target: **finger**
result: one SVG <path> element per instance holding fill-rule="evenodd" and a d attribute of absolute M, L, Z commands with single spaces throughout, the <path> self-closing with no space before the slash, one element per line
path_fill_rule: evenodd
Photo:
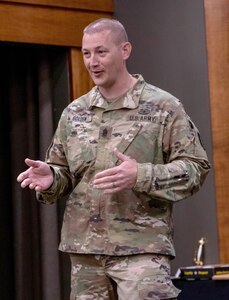
<path fill-rule="evenodd" d="M 115 184 L 111 183 L 110 184 L 105 186 L 104 184 L 102 188 L 102 184 L 98 189 L 102 190 L 104 194 L 112 194 L 116 193 L 121 190 L 121 188 Z"/>
<path fill-rule="evenodd" d="M 24 188 L 31 184 L 31 180 L 28 178 L 26 179 L 24 179 L 21 183 L 21 187 Z"/>
<path fill-rule="evenodd" d="M 29 186 L 29 187 L 32 191 L 33 189 L 38 192 L 40 192 L 42 189 L 40 186 L 35 184 L 36 183 L 31 183 Z"/>
<path fill-rule="evenodd" d="M 32 191 L 32 189 L 35 189 L 36 185 L 36 184 L 32 182 L 32 183 L 29 184 L 29 187 Z"/>
<path fill-rule="evenodd" d="M 19 174 L 17 178 L 17 182 L 19 182 L 20 183 L 23 179 L 23 173 Z"/>
<path fill-rule="evenodd" d="M 42 190 L 43 189 L 39 186 L 36 186 L 35 189 L 36 192 L 41 192 Z"/>
<path fill-rule="evenodd" d="M 117 181 L 115 180 L 117 179 L 112 176 L 107 176 L 109 177 L 104 177 L 98 178 L 93 181 L 93 185 L 97 188 L 97 186 L 99 186 L 104 185 L 105 187 L 108 186 L 108 187 L 111 186 L 112 186 L 113 182 Z"/>
<path fill-rule="evenodd" d="M 106 190 L 107 189 L 113 189 L 117 187 L 117 185 L 114 181 L 104 182 L 104 181 L 101 183 L 94 184 L 94 188 Z"/>
<path fill-rule="evenodd" d="M 18 175 L 17 180 L 19 182 L 21 182 L 28 177 L 29 168 L 27 171 L 23 172 Z"/>
<path fill-rule="evenodd" d="M 116 175 L 118 170 L 118 167 L 114 167 L 107 169 L 96 174 L 95 176 L 95 180 L 102 178 L 107 181 L 108 180 L 110 181 L 114 179 L 110 177 L 114 175 Z M 106 179 L 104 178 L 107 177 Z"/>
<path fill-rule="evenodd" d="M 115 154 L 117 158 L 123 162 L 131 159 L 130 158 L 130 157 L 127 156 L 122 153 L 116 148 L 114 150 L 114 154 Z"/>

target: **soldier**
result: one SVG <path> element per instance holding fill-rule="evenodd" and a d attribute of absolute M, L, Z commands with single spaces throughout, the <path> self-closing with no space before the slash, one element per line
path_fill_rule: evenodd
<path fill-rule="evenodd" d="M 70 103 L 63 112 L 52 142 L 47 152 L 45 162 L 26 159 L 25 162 L 29 168 L 18 176 L 22 188 L 28 187 L 35 190 L 39 201 L 50 204 L 68 194 L 61 235 L 60 250 L 69 253 L 72 265 L 71 274 L 71 299 L 102 299 L 136 300 L 151 299 L 176 299 L 179 292 L 173 285 L 170 278 L 170 261 L 174 256 L 172 212 L 174 203 L 190 196 L 200 188 L 210 169 L 206 153 L 200 142 L 198 130 L 185 112 L 181 102 L 170 94 L 144 81 L 143 77 L 138 74 L 132 75 L 127 71 L 126 62 L 131 53 L 131 46 L 123 26 L 118 20 L 100 19 L 88 25 L 83 31 L 82 52 L 85 65 L 95 84 L 91 91 Z"/>

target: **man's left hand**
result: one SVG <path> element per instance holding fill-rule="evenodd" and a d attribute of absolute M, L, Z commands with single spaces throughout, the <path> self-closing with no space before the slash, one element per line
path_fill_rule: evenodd
<path fill-rule="evenodd" d="M 136 160 L 132 159 L 118 151 L 119 150 L 115 149 L 114 153 L 121 162 L 120 166 L 113 167 L 103 171 L 96 174 L 93 182 L 94 188 L 98 189 L 103 190 L 104 193 L 109 194 L 118 192 L 126 189 L 130 189 L 133 188 L 136 182 L 137 176 L 137 164 Z"/>

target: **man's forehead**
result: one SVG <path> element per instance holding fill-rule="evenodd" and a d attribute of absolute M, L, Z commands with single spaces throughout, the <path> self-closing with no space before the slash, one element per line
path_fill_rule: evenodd
<path fill-rule="evenodd" d="M 101 31 L 95 32 L 85 33 L 83 36 L 83 40 L 87 40 L 88 39 L 92 40 L 95 39 L 95 40 L 108 37 L 111 35 L 113 35 L 111 31 L 109 30 L 103 30 Z"/>
<path fill-rule="evenodd" d="M 114 43 L 114 37 L 112 33 L 108 30 L 104 31 L 87 34 L 89 33 L 87 33 L 83 35 L 82 44 L 82 48 L 89 47 L 89 46 L 94 48 L 95 47 L 101 47 L 109 43 L 115 44 Z"/>

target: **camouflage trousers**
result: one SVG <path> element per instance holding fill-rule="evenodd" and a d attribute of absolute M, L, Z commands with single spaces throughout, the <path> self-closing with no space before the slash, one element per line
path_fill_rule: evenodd
<path fill-rule="evenodd" d="M 128 256 L 116 256 L 77 254 L 70 254 L 72 267 L 71 274 L 71 293 L 70 300 L 145 300 L 152 299 L 156 300 L 163 299 L 176 299 L 180 291 L 172 283 L 170 276 L 170 260 L 167 256 L 148 254 L 143 254 Z"/>

